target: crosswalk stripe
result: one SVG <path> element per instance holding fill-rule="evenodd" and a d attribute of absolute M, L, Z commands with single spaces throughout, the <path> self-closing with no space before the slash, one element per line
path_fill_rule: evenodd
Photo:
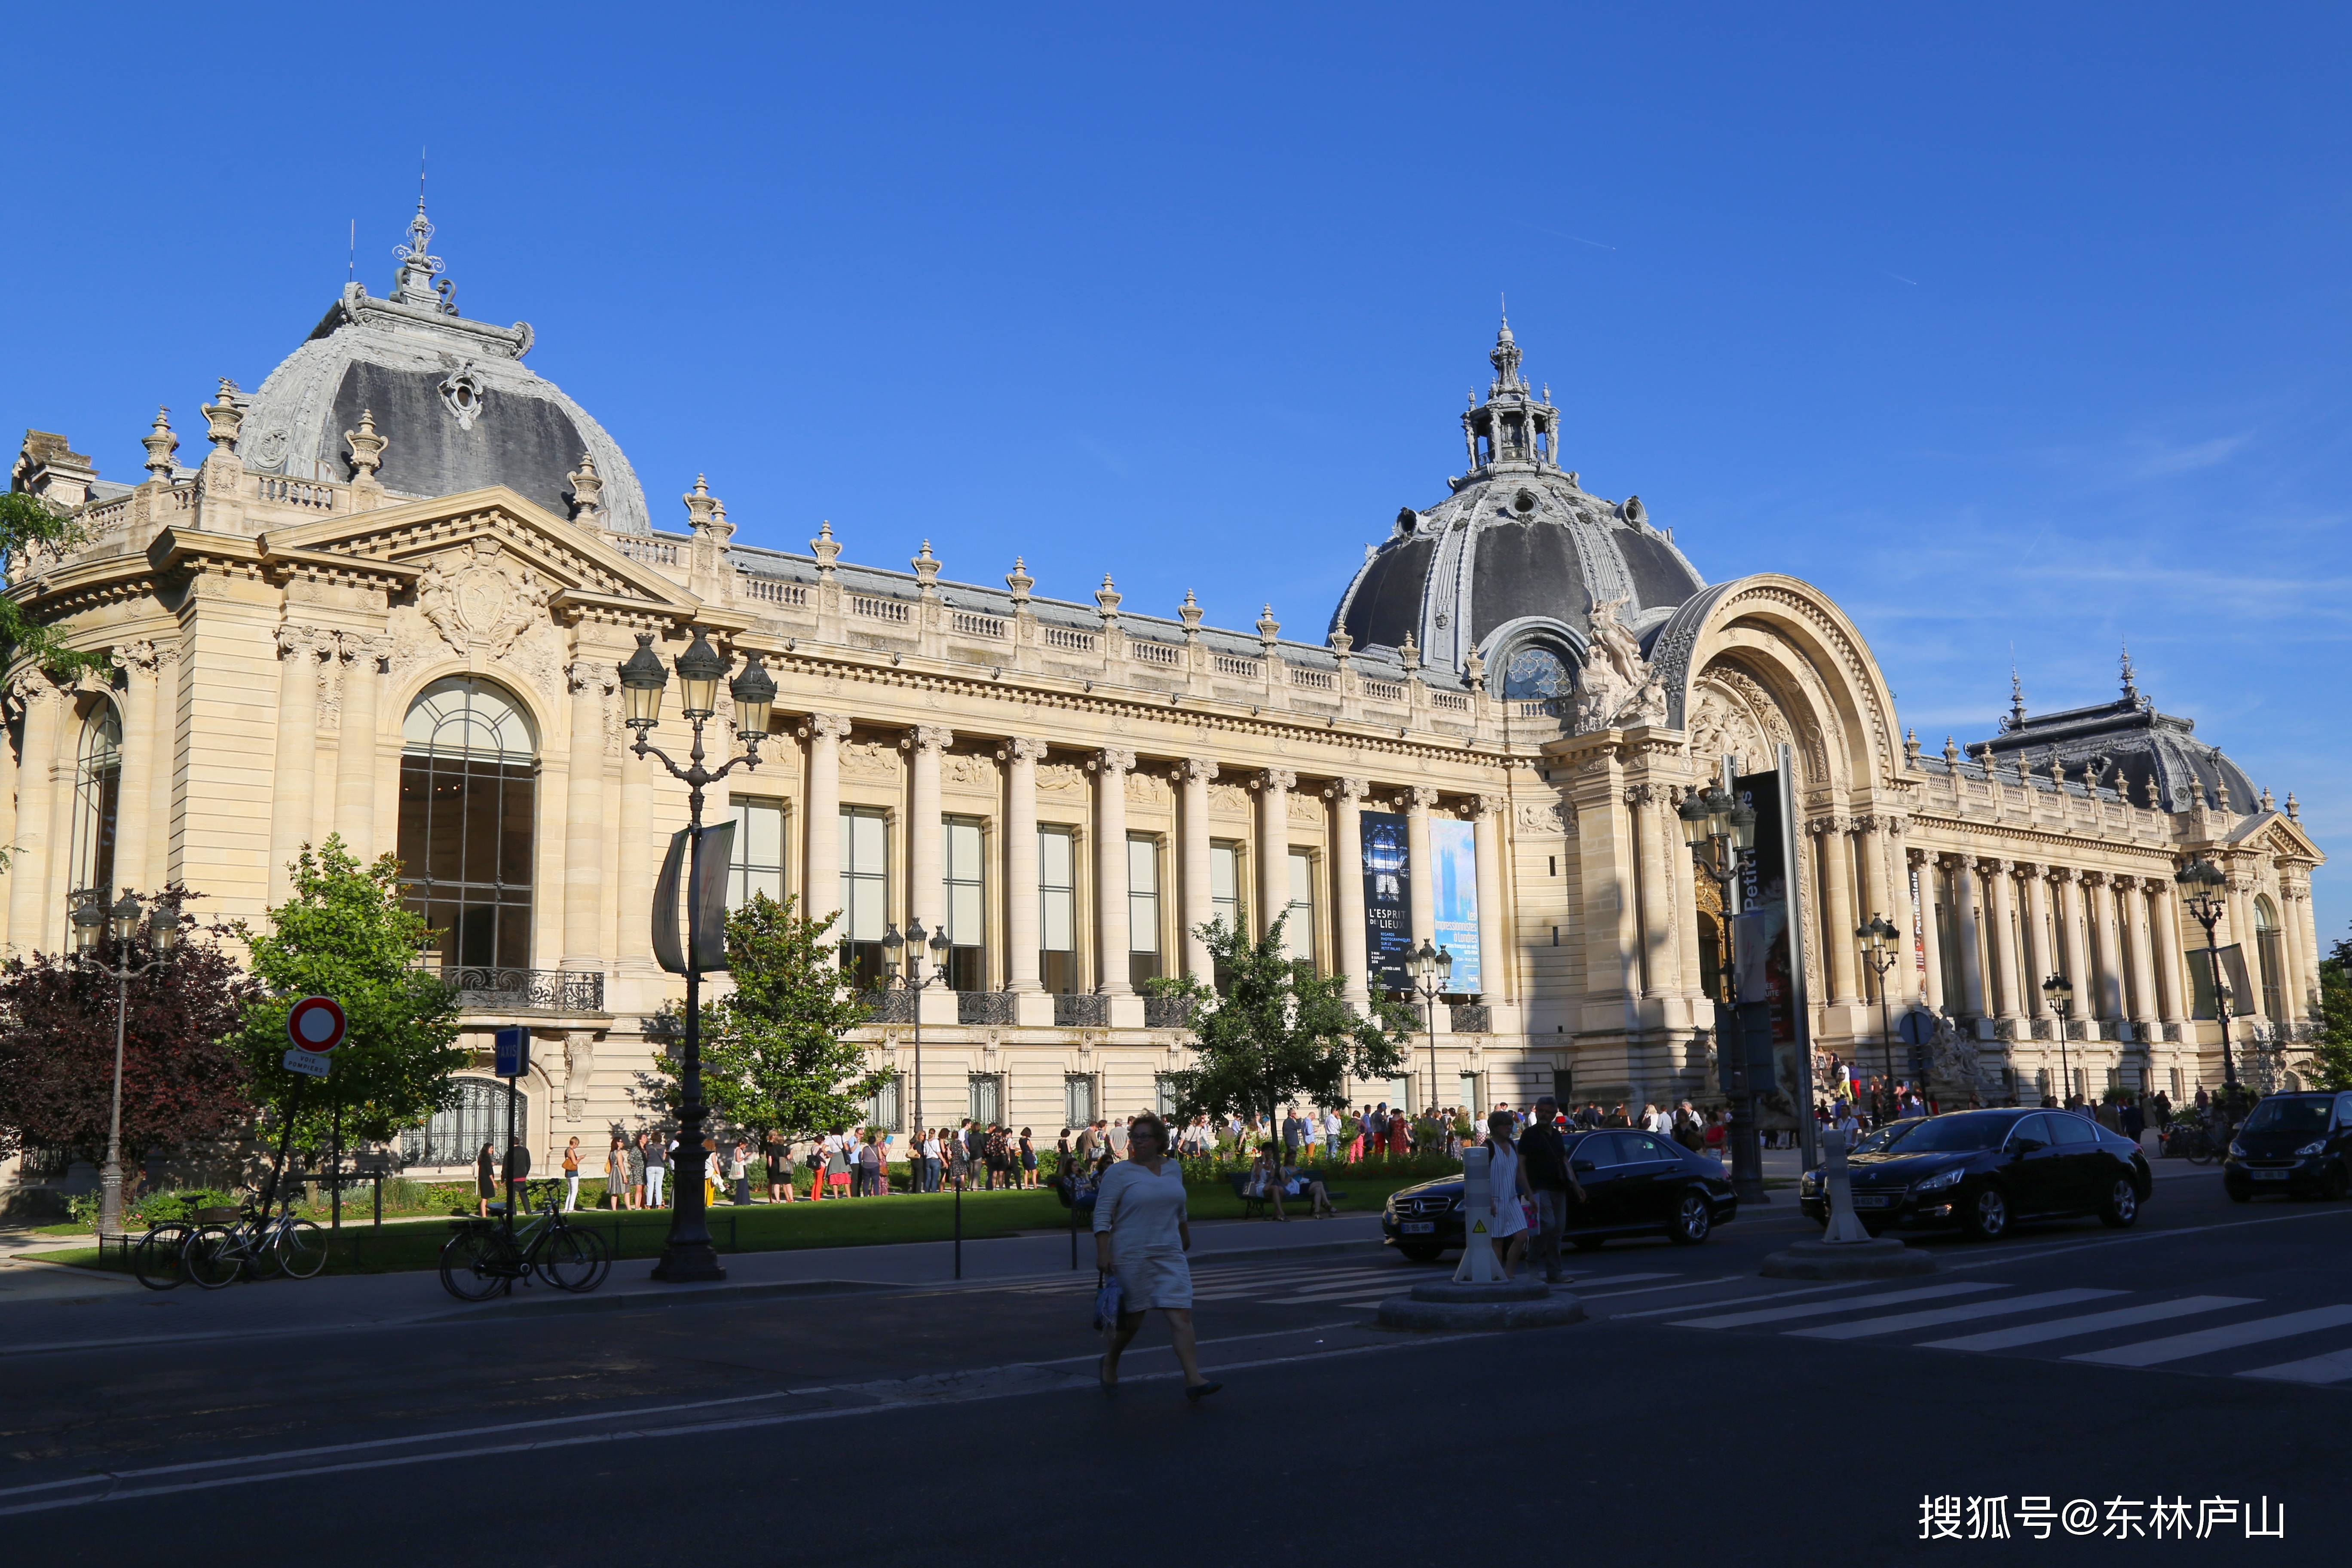
<path fill-rule="evenodd" d="M 1811 1316 L 1827 1315 L 1865 1307 L 1886 1306 L 2010 1288 L 1990 1282 L 1958 1282 L 1896 1291 L 1679 1321 L 1672 1326 L 1701 1328 L 1731 1328 Z"/>
<path fill-rule="evenodd" d="M 2076 1303 L 2126 1294 L 2115 1289 L 2074 1289 L 1871 1318 L 1853 1321 L 1785 1331 L 1790 1336 L 1838 1340 L 1858 1338 Z"/>
<path fill-rule="evenodd" d="M 2238 1376 L 2316 1384 L 2330 1384 L 2352 1379 L 2352 1349 L 2239 1373 Z"/>
<path fill-rule="evenodd" d="M 2066 1360 L 2091 1363 L 2138 1367 L 2153 1365 L 2316 1331 L 2352 1322 L 2352 1306 L 2335 1305 L 2073 1355 Z"/>
<path fill-rule="evenodd" d="M 1996 1351 L 2219 1310 L 2222 1308 L 2260 1304 L 2259 1300 L 2217 1296 L 2194 1296 L 1926 1342 L 1919 1347 L 1965 1351 Z"/>

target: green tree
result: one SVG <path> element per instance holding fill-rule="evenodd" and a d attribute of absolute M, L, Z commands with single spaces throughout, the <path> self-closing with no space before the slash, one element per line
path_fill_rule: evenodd
<path fill-rule="evenodd" d="M 228 930 L 248 945 L 251 971 L 266 990 L 243 1009 L 234 1041 L 252 1077 L 254 1097 L 276 1107 L 276 1120 L 298 1105 L 294 1141 L 305 1149 L 323 1147 L 338 1107 L 345 1142 L 383 1142 L 423 1122 L 450 1100 L 452 1076 L 469 1056 L 457 1045 L 458 1000 L 437 974 L 417 964 L 434 935 L 426 921 L 402 905 L 397 859 L 388 855 L 362 867 L 337 836 L 314 849 L 306 847 L 292 866 L 293 883 L 288 901 L 268 911 L 266 931 L 237 921 Z M 311 994 L 332 997 L 346 1013 L 347 1037 L 332 1053 L 332 1075 L 313 1083 L 284 1069 L 287 1016 L 293 1003 Z"/>
<path fill-rule="evenodd" d="M 891 1068 L 873 1067 L 866 1047 L 846 1037 L 866 1018 L 866 1005 L 845 983 L 837 962 L 838 940 L 828 935 L 837 916 L 817 920 L 794 913 L 795 899 L 777 902 L 761 893 L 728 915 L 725 932 L 732 990 L 703 1006 L 701 1055 L 705 1100 L 724 1123 L 756 1135 L 802 1139 L 847 1127 L 863 1119 L 866 1102 L 892 1075 Z M 651 1083 L 666 1109 L 677 1105 L 679 1068 L 675 1042 L 657 1054 Z"/>
<path fill-rule="evenodd" d="M 2318 1087 L 2333 1090 L 2352 1089 L 2352 940 L 2338 940 L 2320 966 L 2321 993 L 2317 1039 L 2312 1063 L 2312 1075 Z"/>
<path fill-rule="evenodd" d="M 1317 1106 L 1335 1109 L 1347 1105 L 1349 1079 L 1387 1079 L 1401 1068 L 1414 1024 L 1407 1009 L 1376 996 L 1369 1017 L 1359 1017 L 1342 996 L 1345 976 L 1318 974 L 1312 963 L 1286 956 L 1283 937 L 1286 913 L 1255 941 L 1220 919 L 1198 929 L 1221 984 L 1212 989 L 1196 975 L 1154 980 L 1148 988 L 1158 995 L 1192 1001 L 1197 1065 L 1171 1075 L 1181 1116 L 1261 1113 L 1270 1129 L 1279 1119 L 1280 1108 L 1303 1097 Z"/>
<path fill-rule="evenodd" d="M 79 523 L 40 498 L 20 491 L 0 492 L 0 563 L 39 552 L 57 552 L 70 548 L 83 538 Z M 28 613 L 19 595 L 0 595 L 0 670 L 13 671 L 21 662 L 35 662 L 58 674 L 102 667 L 102 656 L 66 648 L 49 626 Z"/>

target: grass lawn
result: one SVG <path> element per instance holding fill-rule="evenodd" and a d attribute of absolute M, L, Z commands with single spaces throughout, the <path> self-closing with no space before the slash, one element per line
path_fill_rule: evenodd
<path fill-rule="evenodd" d="M 709 1227 L 721 1253 L 853 1247 L 950 1239 L 954 1224 L 953 1194 L 740 1206 L 721 1203 L 709 1210 Z M 356 1225 L 348 1224 L 331 1242 L 328 1271 L 365 1273 L 434 1268 L 450 1230 L 440 1224 Z M 962 1205 L 962 1234 L 967 1240 L 992 1239 L 1031 1232 L 1066 1230 L 1070 1215 L 1051 1190 L 965 1193 Z M 658 1257 L 669 1222 L 667 1211 L 612 1212 L 582 1209 L 572 1219 L 602 1233 L 623 1259 Z M 1337 1205 L 1343 1213 L 1378 1211 L 1390 1193 L 1426 1177 L 1386 1173 L 1341 1177 Z M 1190 1186 L 1189 1207 L 1193 1220 L 1238 1219 L 1244 1207 L 1227 1182 Z M 58 1263 L 101 1267 L 96 1247 L 71 1247 L 22 1255 Z M 102 1267 L 122 1267 L 120 1255 L 109 1250 Z"/>

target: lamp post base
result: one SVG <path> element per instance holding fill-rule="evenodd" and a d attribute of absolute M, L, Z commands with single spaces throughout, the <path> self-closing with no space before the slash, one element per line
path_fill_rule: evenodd
<path fill-rule="evenodd" d="M 721 1280 L 727 1276 L 713 1246 L 705 1242 L 667 1246 L 652 1273 L 652 1279 L 667 1282 L 694 1282 Z"/>
<path fill-rule="evenodd" d="M 101 1192 L 99 1229 L 101 1235 L 120 1235 L 121 1227 L 123 1172 L 118 1159 L 110 1158 L 104 1166 L 101 1177 Z"/>

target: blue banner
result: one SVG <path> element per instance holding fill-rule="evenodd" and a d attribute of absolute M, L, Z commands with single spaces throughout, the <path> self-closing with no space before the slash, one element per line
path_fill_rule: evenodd
<path fill-rule="evenodd" d="M 1401 814 L 1368 811 L 1360 815 L 1360 837 L 1363 868 L 1368 984 L 1374 991 L 1399 992 L 1408 989 L 1412 982 L 1406 965 L 1413 943 L 1410 925 L 1410 875 L 1406 818 Z"/>
<path fill-rule="evenodd" d="M 1484 992 L 1480 964 L 1475 828 L 1471 823 L 1440 818 L 1430 823 L 1433 853 L 1434 944 L 1450 952 L 1453 962 L 1449 987 L 1454 993 L 1473 994 Z"/>

